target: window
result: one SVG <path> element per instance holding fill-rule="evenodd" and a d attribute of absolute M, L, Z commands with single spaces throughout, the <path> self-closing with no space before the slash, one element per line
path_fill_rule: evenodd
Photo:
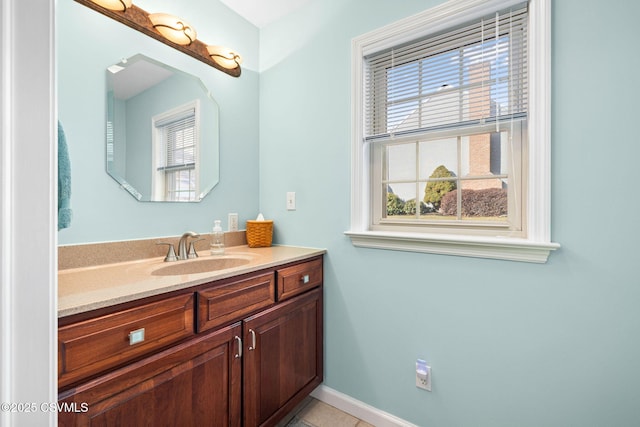
<path fill-rule="evenodd" d="M 154 117 L 153 116 L 154 141 L 154 155 L 156 166 L 154 171 L 153 184 L 154 201 L 194 201 L 198 193 L 197 182 L 198 169 L 197 162 L 199 136 L 197 131 L 199 114 L 198 101 L 190 103 Z"/>
<path fill-rule="evenodd" d="M 353 86 L 354 90 L 353 127 L 352 227 L 348 234 L 356 246 L 428 252 L 538 262 L 545 262 L 550 251 L 559 246 L 549 241 L 548 160 L 548 110 L 541 110 L 548 101 L 548 52 L 544 52 L 548 11 L 543 0 L 520 1 L 455 0 L 354 40 Z"/>

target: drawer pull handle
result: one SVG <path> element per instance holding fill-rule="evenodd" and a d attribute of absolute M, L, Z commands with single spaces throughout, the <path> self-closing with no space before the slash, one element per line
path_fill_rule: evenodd
<path fill-rule="evenodd" d="M 238 343 L 238 353 L 233 357 L 237 358 L 241 358 L 242 356 L 242 341 L 240 337 L 236 335 L 234 338 Z"/>
<path fill-rule="evenodd" d="M 305 284 L 309 283 L 310 279 L 310 276 L 308 274 L 301 276 L 300 281 L 304 284 Z"/>
<path fill-rule="evenodd" d="M 251 344 L 248 348 L 249 351 L 252 351 L 256 349 L 256 334 L 254 330 L 253 329 L 249 329 L 249 333 L 251 336 Z"/>
<path fill-rule="evenodd" d="M 134 345 L 145 341 L 145 328 L 140 328 L 129 333 L 129 343 L 130 345 Z"/>

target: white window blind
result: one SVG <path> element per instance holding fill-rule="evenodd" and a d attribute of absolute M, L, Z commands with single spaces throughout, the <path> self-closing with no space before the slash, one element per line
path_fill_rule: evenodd
<path fill-rule="evenodd" d="M 162 139 L 166 145 L 164 164 L 161 164 L 157 169 L 167 171 L 172 170 L 190 168 L 195 168 L 196 152 L 196 144 L 195 109 L 191 108 L 178 115 L 175 115 L 167 119 L 156 122 L 155 127 L 161 130 Z"/>
<path fill-rule="evenodd" d="M 496 122 L 496 130 L 500 121 L 526 118 L 528 104 L 527 51 L 527 4 L 523 3 L 450 30 L 382 51 L 365 57 L 364 96 L 364 139 L 368 140 L 456 127 L 473 126 Z"/>

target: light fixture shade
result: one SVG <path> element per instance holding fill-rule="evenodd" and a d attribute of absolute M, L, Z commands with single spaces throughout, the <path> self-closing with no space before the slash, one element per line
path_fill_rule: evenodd
<path fill-rule="evenodd" d="M 242 62 L 241 56 L 229 48 L 222 46 L 215 46 L 211 45 L 207 46 L 207 50 L 212 60 L 222 67 L 226 69 L 234 69 L 238 67 Z"/>
<path fill-rule="evenodd" d="M 175 16 L 163 13 L 154 13 L 149 15 L 149 18 L 156 30 L 165 38 L 179 45 L 189 45 L 196 39 L 197 35 L 195 29 L 182 19 Z"/>
<path fill-rule="evenodd" d="M 132 0 L 90 0 L 94 3 L 100 6 L 110 10 L 119 11 L 123 12 L 130 8 L 132 4 Z"/>

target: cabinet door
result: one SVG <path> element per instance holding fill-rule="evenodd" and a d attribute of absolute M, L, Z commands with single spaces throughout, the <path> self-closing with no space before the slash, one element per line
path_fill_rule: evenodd
<path fill-rule="evenodd" d="M 266 426 L 274 425 L 308 395 L 323 380 L 322 287 L 301 295 L 245 320 L 243 328 L 245 350 L 244 355 L 244 405 L 243 414 L 245 427 Z"/>
<path fill-rule="evenodd" d="M 61 406 L 78 412 L 61 412 L 58 417 L 60 426 L 187 426 L 241 426 L 241 361 L 240 352 L 242 348 L 240 322 L 231 326 L 179 345 L 115 371 L 82 385 L 64 392 L 59 397 Z"/>

